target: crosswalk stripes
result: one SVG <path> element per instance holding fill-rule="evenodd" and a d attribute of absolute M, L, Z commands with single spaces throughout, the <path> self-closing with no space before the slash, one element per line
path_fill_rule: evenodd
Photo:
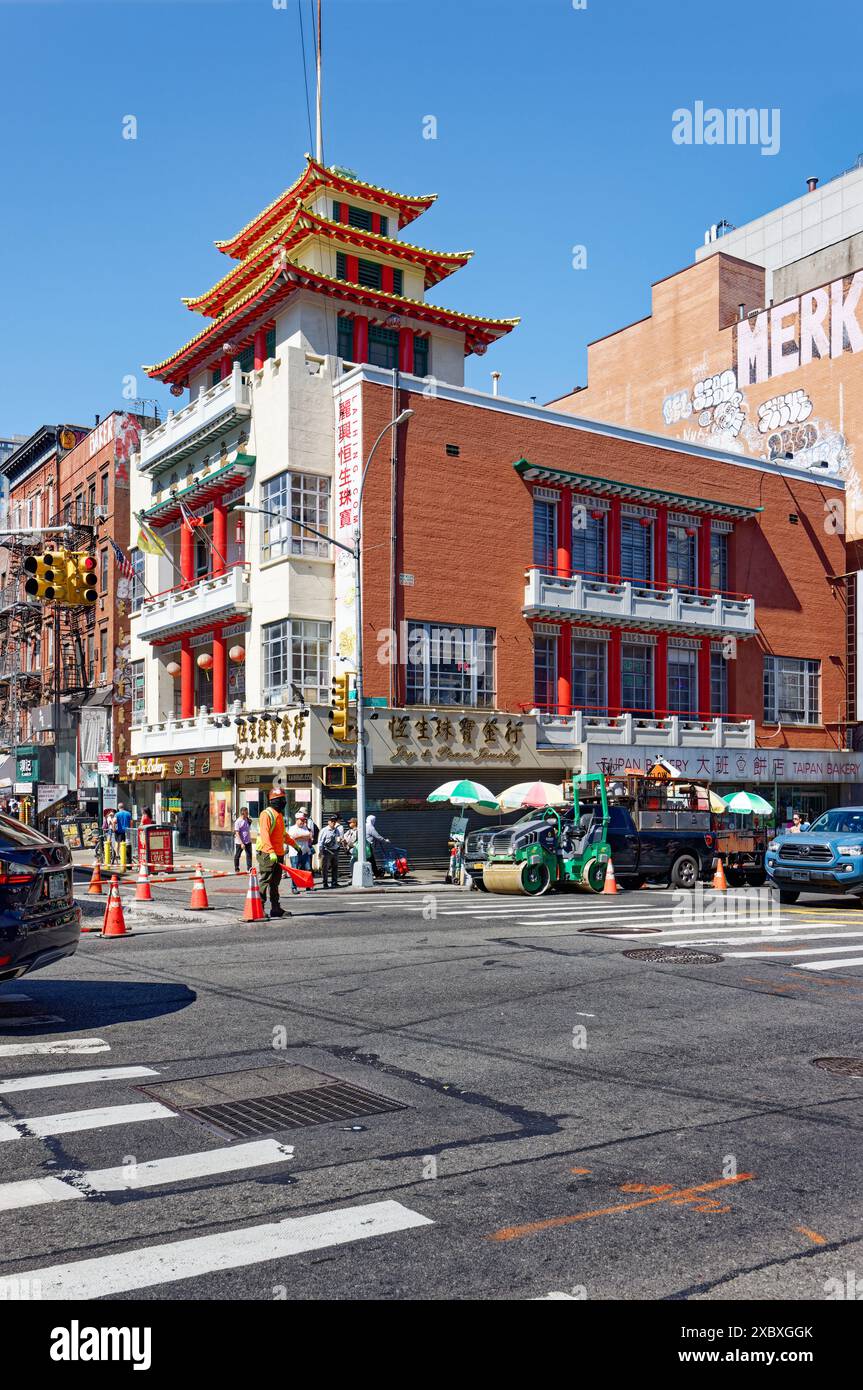
<path fill-rule="evenodd" d="M 174 1116 L 176 1112 L 157 1102 L 137 1103 L 44 1115 L 9 1121 L 0 1120 L 0 1142 L 12 1141 L 24 1137 L 44 1137 L 109 1127 L 120 1124 L 137 1123 Z"/>
<path fill-rule="evenodd" d="M 26 1055 L 40 1055 L 83 1054 L 110 1051 L 110 1045 L 102 1039 L 94 1038 L 84 1039 L 60 1039 L 48 1041 L 31 1041 L 13 1044 L 0 1044 L 0 1059 Z"/>
<path fill-rule="evenodd" d="M 387 1200 L 233 1230 L 220 1234 L 136 1248 L 128 1252 L 28 1270 L 6 1281 L 0 1276 L 0 1298 L 4 1293 L 4 1282 L 14 1298 L 16 1284 L 36 1283 L 43 1299 L 66 1300 L 95 1299 L 223 1271 L 236 1269 L 433 1224 L 432 1220 L 396 1201 Z"/>
<path fill-rule="evenodd" d="M 117 1080 L 158 1076 L 158 1070 L 143 1066 L 124 1066 L 31 1075 L 0 1080 L 0 1094 L 6 1094 L 33 1090 Z"/>
<path fill-rule="evenodd" d="M 36 1283 L 43 1298 L 77 1299 L 102 1297 L 254 1265 L 313 1250 L 333 1247 L 434 1224 L 430 1219 L 394 1200 L 333 1209 L 314 1215 L 251 1225 L 219 1234 L 155 1244 L 140 1243 L 121 1253 L 57 1264 L 0 1277 L 0 1299 L 16 1300 Z M 34 1173 L 0 1184 L 0 1230 L 9 1238 L 7 1223 L 34 1207 L 160 1187 L 172 1196 L 179 1183 L 230 1175 L 241 1181 L 245 1175 L 291 1161 L 294 1148 L 275 1139 L 260 1139 L 103 1168 L 79 1168 L 49 1175 Z M 178 1116 L 174 1110 L 155 1102 L 135 1102 L 16 1117 L 7 1113 L 0 1121 L 0 1152 L 5 1142 L 123 1126 Z M 143 1066 L 107 1067 L 0 1078 L 0 1095 L 24 1095 L 61 1088 L 97 1086 L 160 1075 L 156 1069 Z M 99 1244 L 91 1220 L 90 1240 Z"/>
<path fill-rule="evenodd" d="M 438 908 L 436 919 L 452 919 L 447 925 L 472 928 L 518 930 L 521 936 L 535 930 L 546 935 L 571 936 L 588 927 L 605 939 L 633 943 L 640 935 L 645 944 L 691 948 L 736 947 L 722 952 L 727 959 L 775 959 L 779 963 L 806 970 L 852 969 L 863 965 L 863 930 L 854 930 L 851 917 L 808 916 L 805 909 L 768 920 L 749 919 L 745 895 L 730 893 L 726 899 L 706 899 L 690 912 L 678 902 L 639 901 L 636 894 L 622 900 L 542 897 L 533 899 L 517 896 L 449 905 Z M 418 905 L 409 907 L 407 911 L 425 911 Z"/>
<path fill-rule="evenodd" d="M 96 1193 L 118 1192 L 213 1176 L 290 1161 L 293 1157 L 294 1148 L 272 1140 L 261 1140 L 248 1143 L 99 1170 L 85 1170 L 68 1173 L 63 1177 L 47 1177 L 0 1184 L 0 1212 L 60 1201 L 82 1200 Z"/>

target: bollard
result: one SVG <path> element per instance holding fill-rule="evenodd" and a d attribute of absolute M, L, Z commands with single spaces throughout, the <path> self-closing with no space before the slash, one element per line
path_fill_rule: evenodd
<path fill-rule="evenodd" d="M 106 835 L 104 842 L 104 866 L 106 870 L 109 870 L 111 866 L 111 843 L 109 837 Z"/>
<path fill-rule="evenodd" d="M 120 872 L 125 873 L 128 861 L 128 847 L 127 842 L 124 840 L 120 842 Z"/>

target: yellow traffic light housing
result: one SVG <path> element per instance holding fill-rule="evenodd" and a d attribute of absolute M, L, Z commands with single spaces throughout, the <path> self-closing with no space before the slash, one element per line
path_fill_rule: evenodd
<path fill-rule="evenodd" d="M 37 556 L 28 556 L 24 561 L 23 568 L 28 577 L 25 583 L 25 593 L 44 602 L 51 602 L 55 599 L 56 565 L 57 557 L 50 551 Z"/>
<path fill-rule="evenodd" d="M 85 552 L 72 552 L 68 557 L 69 595 L 68 602 L 81 605 L 93 605 L 97 599 L 97 566 L 95 558 Z"/>
<path fill-rule="evenodd" d="M 54 601 L 62 605 L 71 602 L 70 595 L 71 591 L 70 558 L 68 552 L 61 550 L 54 555 Z"/>
<path fill-rule="evenodd" d="M 333 679 L 331 687 L 331 704 L 329 712 L 331 722 L 328 727 L 329 735 L 336 740 L 345 741 L 350 738 L 349 717 L 349 706 L 351 674 L 347 672 L 338 675 Z"/>

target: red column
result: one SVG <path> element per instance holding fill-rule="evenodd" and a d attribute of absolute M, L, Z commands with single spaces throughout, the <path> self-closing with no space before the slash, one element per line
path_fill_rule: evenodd
<path fill-rule="evenodd" d="M 372 232 L 379 235 L 381 231 L 381 216 L 379 212 L 374 212 L 371 214 L 372 222 Z"/>
<path fill-rule="evenodd" d="M 349 206 L 346 202 L 342 201 L 339 208 L 339 221 L 344 224 L 349 224 Z"/>
<path fill-rule="evenodd" d="M 608 577 L 620 578 L 621 570 L 621 511 L 622 503 L 620 497 L 610 498 L 610 509 L 608 519 L 607 544 L 608 544 L 607 569 Z"/>
<path fill-rule="evenodd" d="M 214 713 L 224 713 L 226 709 L 227 683 L 226 676 L 226 645 L 223 631 L 220 629 L 213 632 L 212 707 Z"/>
<path fill-rule="evenodd" d="M 622 695 L 621 670 L 621 630 L 613 627 L 608 645 L 608 656 L 607 685 L 609 709 L 613 712 L 618 711 L 621 705 Z"/>
<path fill-rule="evenodd" d="M 565 716 L 572 714 L 572 628 L 568 625 L 564 625 L 561 633 L 557 640 L 557 714 Z"/>
<path fill-rule="evenodd" d="M 399 331 L 399 370 L 404 373 L 413 374 L 414 368 L 414 332 L 409 328 L 402 327 Z"/>
<path fill-rule="evenodd" d="M 227 509 L 224 501 L 219 501 L 214 504 L 213 515 L 213 532 L 212 575 L 219 575 L 225 573 L 228 544 L 227 535 Z"/>
<path fill-rule="evenodd" d="M 353 360 L 357 363 L 364 363 L 368 361 L 368 336 L 369 322 L 367 317 L 357 314 L 354 318 L 353 333 Z"/>
<path fill-rule="evenodd" d="M 224 354 L 221 359 L 220 366 L 220 379 L 224 379 L 231 375 L 233 364 L 232 359 L 229 354 Z"/>
<path fill-rule="evenodd" d="M 557 545 L 556 566 L 559 576 L 569 578 L 572 573 L 572 501 L 570 493 L 566 491 L 557 505 Z"/>
<path fill-rule="evenodd" d="M 668 634 L 659 634 L 656 646 L 654 650 L 654 714 L 663 716 L 668 710 Z"/>
<path fill-rule="evenodd" d="M 711 525 L 710 518 L 704 516 L 697 535 L 697 584 L 700 589 L 709 592 L 711 588 Z"/>
<path fill-rule="evenodd" d="M 180 541 L 180 568 L 183 586 L 187 587 L 195 582 L 195 557 L 194 534 L 193 529 L 184 521 L 181 526 Z"/>
<path fill-rule="evenodd" d="M 181 645 L 181 719 L 188 719 L 194 717 L 195 709 L 194 676 L 194 665 L 189 637 L 182 637 Z"/>
<path fill-rule="evenodd" d="M 394 290 L 394 267 L 383 265 L 381 268 L 381 291 L 387 293 L 392 293 Z"/>
<path fill-rule="evenodd" d="M 654 528 L 654 579 L 658 585 L 665 585 L 668 581 L 668 512 L 664 507 L 660 507 L 657 512 Z"/>
<path fill-rule="evenodd" d="M 703 638 L 697 657 L 698 703 L 698 714 L 708 714 L 711 710 L 711 638 Z"/>
<path fill-rule="evenodd" d="M 254 340 L 254 370 L 262 370 L 267 356 L 266 345 L 267 332 L 265 328 L 261 328 L 255 331 Z"/>
<path fill-rule="evenodd" d="M 346 279 L 350 282 L 356 284 L 359 278 L 358 259 L 357 255 L 346 255 Z"/>

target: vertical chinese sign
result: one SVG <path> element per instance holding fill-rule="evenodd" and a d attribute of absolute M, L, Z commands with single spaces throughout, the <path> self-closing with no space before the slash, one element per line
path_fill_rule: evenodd
<path fill-rule="evenodd" d="M 355 385 L 341 392 L 336 391 L 336 422 L 334 492 L 334 537 L 344 545 L 352 547 L 359 518 L 359 496 L 362 472 L 362 408 L 361 385 Z M 335 627 L 333 651 L 351 665 L 355 663 L 356 645 L 354 564 L 351 556 L 338 548 L 335 553 Z"/>

